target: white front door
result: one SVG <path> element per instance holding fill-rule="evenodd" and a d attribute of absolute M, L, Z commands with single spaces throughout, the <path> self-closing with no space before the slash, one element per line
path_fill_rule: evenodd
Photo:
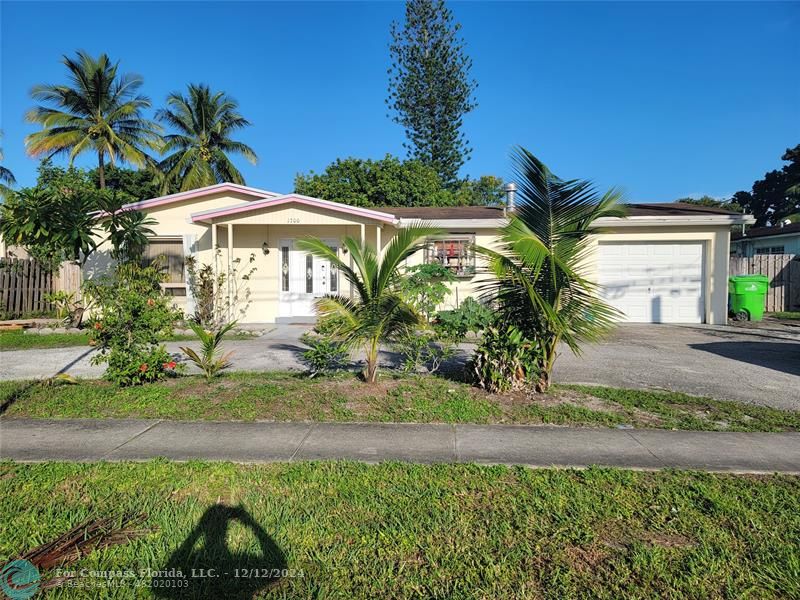
<path fill-rule="evenodd" d="M 600 243 L 598 251 L 599 283 L 602 287 L 602 294 L 608 303 L 622 311 L 629 322 L 661 323 L 703 323 L 705 314 L 704 297 L 703 242 L 651 243 Z"/>
<path fill-rule="evenodd" d="M 279 317 L 310 317 L 315 315 L 314 303 L 316 299 L 329 294 L 338 294 L 339 286 L 339 274 L 331 266 L 330 261 L 319 258 L 297 248 L 294 240 L 286 239 L 279 242 Z M 334 241 L 328 241 L 328 245 L 336 251 L 338 244 Z"/>

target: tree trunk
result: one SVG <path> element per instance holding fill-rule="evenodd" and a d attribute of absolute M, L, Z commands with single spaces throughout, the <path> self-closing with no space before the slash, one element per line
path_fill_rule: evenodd
<path fill-rule="evenodd" d="M 105 189 L 105 180 L 104 157 L 104 151 L 99 149 L 98 154 L 98 164 L 99 186 L 100 189 Z"/>
<path fill-rule="evenodd" d="M 366 358 L 366 366 L 364 372 L 365 383 L 374 384 L 377 382 L 378 363 L 378 341 L 373 339 L 367 347 Z"/>
<path fill-rule="evenodd" d="M 545 354 L 541 372 L 539 374 L 538 379 L 535 385 L 535 391 L 538 393 L 544 393 L 548 391 L 551 384 L 552 372 L 557 354 L 557 348 L 560 337 L 554 337 L 545 347 Z"/>

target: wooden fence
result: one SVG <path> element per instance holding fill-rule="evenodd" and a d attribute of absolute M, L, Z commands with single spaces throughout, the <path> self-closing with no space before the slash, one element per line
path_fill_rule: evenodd
<path fill-rule="evenodd" d="M 766 275 L 770 280 L 766 303 L 766 311 L 770 312 L 779 311 L 793 311 L 800 310 L 800 255 L 782 254 L 770 254 L 748 257 L 730 256 L 729 275 L 760 274 Z"/>
<path fill-rule="evenodd" d="M 51 312 L 55 307 L 45 299 L 47 294 L 57 291 L 64 291 L 75 294 L 79 299 L 82 276 L 80 266 L 66 261 L 57 271 L 48 274 L 36 260 L 25 258 L 0 258 L 0 312 L 1 318 L 18 318 L 26 316 Z"/>

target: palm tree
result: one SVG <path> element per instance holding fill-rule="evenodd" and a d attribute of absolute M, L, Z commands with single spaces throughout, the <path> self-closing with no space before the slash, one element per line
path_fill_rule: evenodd
<path fill-rule="evenodd" d="M 508 223 L 500 231 L 499 250 L 479 248 L 497 282 L 488 284 L 489 296 L 497 301 L 499 316 L 504 322 L 521 330 L 528 338 L 537 342 L 539 351 L 537 380 L 534 384 L 537 391 L 544 391 L 548 389 L 559 343 L 564 342 L 574 353 L 579 354 L 581 341 L 595 341 L 613 325 L 620 313 L 597 297 L 598 286 L 584 277 L 581 272 L 590 251 L 590 236 L 595 220 L 606 217 L 622 217 L 626 214 L 619 191 L 611 189 L 600 197 L 589 181 L 559 179 L 529 151 L 520 147 L 512 153 L 513 171 L 519 188 L 517 209 L 510 214 Z"/>
<path fill-rule="evenodd" d="M 15 185 L 16 181 L 11 171 L 7 168 L 0 165 L 0 197 L 5 197 L 10 191 L 10 186 Z M 4 160 L 4 155 L 2 150 L 0 147 L 0 161 Z M 0 130 L 0 138 L 2 138 L 3 134 Z"/>
<path fill-rule="evenodd" d="M 423 247 L 425 237 L 435 234 L 438 230 L 423 226 L 413 226 L 399 230 L 385 250 L 382 259 L 378 258 L 373 248 L 350 237 L 344 238 L 342 244 L 349 253 L 354 267 L 350 267 L 338 254 L 323 241 L 317 238 L 308 238 L 297 242 L 300 248 L 330 262 L 352 286 L 356 297 L 328 296 L 317 300 L 316 306 L 320 319 L 331 324 L 333 337 L 350 351 L 362 346 L 365 350 L 365 368 L 363 374 L 366 382 L 375 383 L 377 379 L 379 344 L 390 343 L 409 328 L 424 324 L 424 319 L 405 299 L 399 287 L 401 262 Z"/>
<path fill-rule="evenodd" d="M 168 108 L 157 111 L 156 117 L 174 129 L 174 133 L 165 136 L 165 145 L 162 150 L 163 154 L 171 153 L 158 165 L 165 174 L 164 191 L 172 184 L 178 184 L 180 192 L 223 182 L 245 184 L 244 178 L 229 158 L 229 154 L 240 154 L 253 164 L 258 161 L 254 151 L 244 143 L 231 139 L 231 134 L 251 124 L 237 111 L 239 103 L 223 92 L 212 92 L 208 86 L 189 84 L 187 97 L 177 92 L 169 95 L 167 100 Z"/>
<path fill-rule="evenodd" d="M 142 116 L 142 110 L 150 107 L 150 100 L 138 92 L 144 80 L 137 74 L 117 74 L 119 63 L 112 63 L 106 54 L 102 54 L 96 59 L 79 50 L 75 59 L 63 56 L 63 62 L 69 72 L 69 85 L 37 85 L 31 91 L 32 98 L 45 104 L 29 111 L 26 116 L 28 121 L 42 125 L 43 129 L 26 137 L 28 152 L 33 156 L 52 156 L 58 154 L 69 154 L 70 165 L 79 154 L 92 151 L 97 154 L 100 189 L 105 187 L 104 165 L 107 157 L 112 164 L 127 162 L 139 167 L 154 163 L 145 151 L 159 149 L 162 143 L 159 126 Z"/>

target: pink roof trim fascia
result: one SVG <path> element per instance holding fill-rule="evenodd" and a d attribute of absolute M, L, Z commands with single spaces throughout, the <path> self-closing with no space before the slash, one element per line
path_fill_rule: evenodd
<path fill-rule="evenodd" d="M 269 208 L 289 203 L 296 203 L 369 218 L 390 223 L 394 223 L 396 219 L 394 215 L 382 212 L 304 196 L 292 194 L 280 197 L 254 201 L 245 205 L 241 204 L 231 207 L 227 207 L 191 214 L 192 222 L 204 221 L 215 218 L 256 210 L 262 208 Z"/>
<path fill-rule="evenodd" d="M 231 183 L 222 183 L 193 190 L 172 194 L 150 199 L 127 204 L 122 207 L 123 210 L 150 208 L 166 204 L 194 199 L 215 193 L 226 192 L 234 192 L 252 195 L 254 198 L 261 199 L 280 196 L 276 193 Z"/>

